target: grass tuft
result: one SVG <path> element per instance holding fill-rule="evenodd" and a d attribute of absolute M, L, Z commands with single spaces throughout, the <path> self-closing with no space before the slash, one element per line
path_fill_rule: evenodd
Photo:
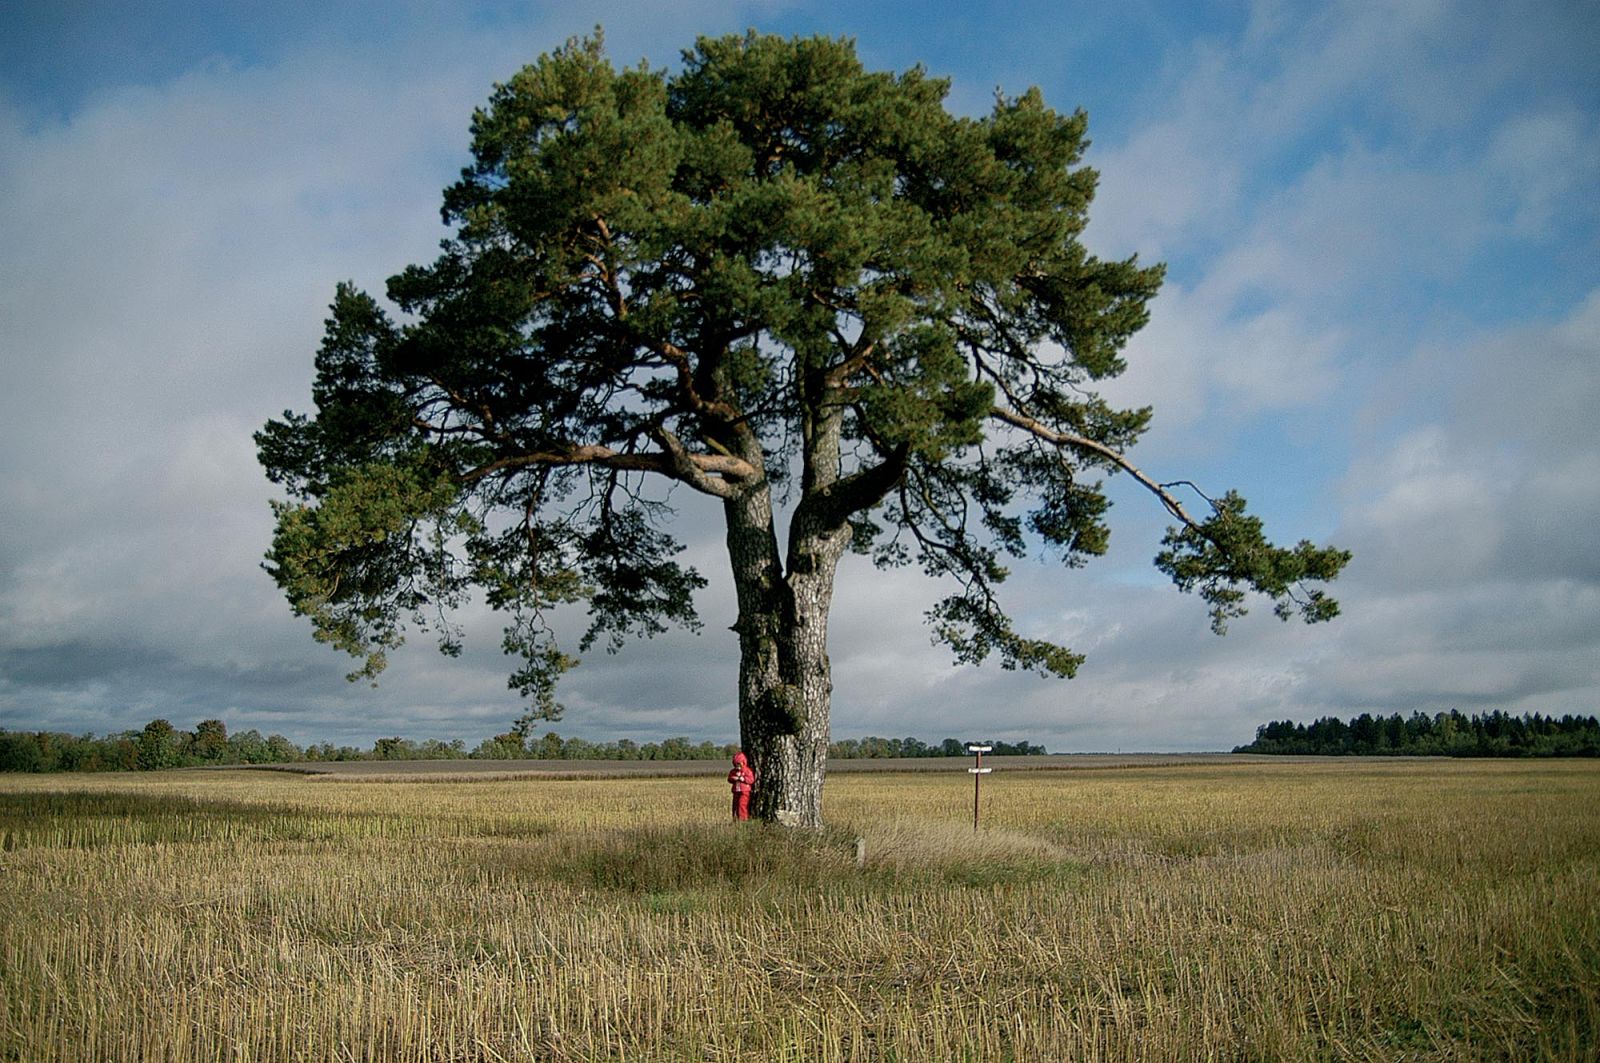
<path fill-rule="evenodd" d="M 742 824 L 690 825 L 624 828 L 580 840 L 548 870 L 581 886 L 635 893 L 660 894 L 694 890 L 743 890 L 751 887 L 813 889 L 835 881 L 848 870 L 843 850 L 825 835 L 801 833 L 755 823 Z"/>
<path fill-rule="evenodd" d="M 979 888 L 1049 881 L 1066 882 L 1085 874 L 1088 865 L 1072 859 L 1066 849 L 1039 837 L 1003 827 L 974 830 L 969 824 L 899 819 L 866 827 L 861 835 L 867 871 L 884 883 L 936 882 Z"/>

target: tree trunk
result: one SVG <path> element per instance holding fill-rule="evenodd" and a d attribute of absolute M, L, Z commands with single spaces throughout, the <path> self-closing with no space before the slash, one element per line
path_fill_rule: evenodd
<path fill-rule="evenodd" d="M 780 566 L 769 491 L 763 486 L 727 503 L 729 545 L 740 612 L 734 628 L 740 639 L 740 739 L 757 777 L 752 807 L 758 819 L 790 826 L 819 828 L 822 824 L 822 788 L 830 735 L 831 675 L 826 641 L 836 565 L 848 541 L 848 530 L 793 528 L 788 564 Z"/>
<path fill-rule="evenodd" d="M 817 828 L 822 826 L 822 789 L 830 737 L 831 667 L 827 651 L 828 624 L 838 563 L 852 539 L 851 516 L 876 504 L 903 474 L 910 448 L 902 445 L 881 463 L 841 478 L 840 444 L 844 406 L 831 393 L 841 385 L 821 370 L 806 373 L 802 380 L 803 436 L 800 498 L 789 529 L 787 557 L 780 559 L 769 483 L 764 478 L 725 501 L 728 543 L 740 613 L 734 628 L 740 638 L 740 741 L 757 776 L 752 806 L 759 819 L 789 826 Z M 753 435 L 737 436 L 732 447 L 752 468 L 765 469 L 765 457 Z"/>

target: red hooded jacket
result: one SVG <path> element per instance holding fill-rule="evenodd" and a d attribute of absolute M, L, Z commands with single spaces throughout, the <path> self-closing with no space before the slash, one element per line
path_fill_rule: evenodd
<path fill-rule="evenodd" d="M 746 754 L 741 751 L 736 753 L 733 758 L 733 767 L 728 774 L 728 781 L 731 785 L 734 793 L 750 793 L 756 778 L 754 772 L 749 766 Z"/>

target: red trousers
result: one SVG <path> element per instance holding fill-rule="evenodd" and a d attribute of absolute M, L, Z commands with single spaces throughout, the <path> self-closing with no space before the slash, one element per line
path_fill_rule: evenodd
<path fill-rule="evenodd" d="M 744 821 L 749 819 L 749 807 L 751 795 L 749 791 L 735 791 L 732 795 L 732 815 L 734 820 Z"/>

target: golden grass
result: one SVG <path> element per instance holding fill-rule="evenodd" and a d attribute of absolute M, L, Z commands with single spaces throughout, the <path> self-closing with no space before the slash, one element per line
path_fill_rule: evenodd
<path fill-rule="evenodd" d="M 828 784 L 830 831 L 798 837 L 721 822 L 726 788 L 716 779 L 405 781 L 365 785 L 255 772 L 176 772 L 156 776 L 0 777 L 0 1060 L 793 1060 L 1594 1059 L 1600 1039 L 1600 765 L 1592 762 L 1333 761 L 996 774 L 984 781 L 983 831 L 973 834 L 968 775 L 836 775 Z"/>

